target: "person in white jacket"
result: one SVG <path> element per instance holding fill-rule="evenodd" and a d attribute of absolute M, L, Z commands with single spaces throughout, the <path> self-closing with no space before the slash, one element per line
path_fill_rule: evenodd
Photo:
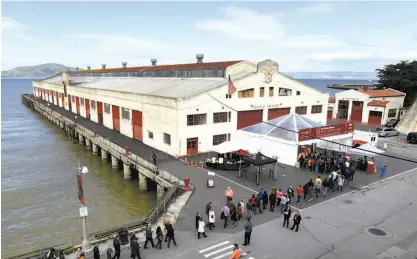
<path fill-rule="evenodd" d="M 214 226 L 215 228 L 214 222 L 215 224 L 215 213 L 213 208 L 211 208 L 209 212 L 209 218 L 208 220 L 209 224 L 208 226 L 211 231 Z"/>
<path fill-rule="evenodd" d="M 344 175 L 339 175 L 338 177 L 337 190 L 338 192 L 339 188 L 340 188 L 343 193 L 343 187 L 345 178 Z"/>
<path fill-rule="evenodd" d="M 200 237 L 201 233 L 204 237 L 205 238 L 207 237 L 205 233 L 205 223 L 202 216 L 201 218 L 200 216 L 200 220 L 198 226 L 198 239 L 200 239 Z"/>

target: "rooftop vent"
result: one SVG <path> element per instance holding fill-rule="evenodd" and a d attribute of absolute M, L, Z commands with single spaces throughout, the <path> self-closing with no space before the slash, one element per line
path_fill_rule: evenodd
<path fill-rule="evenodd" d="M 90 70 L 91 68 L 91 66 L 89 65 L 87 65 L 87 70 Z"/>
<path fill-rule="evenodd" d="M 196 54 L 197 63 L 200 63 L 198 64 L 203 63 L 204 54 Z"/>
<path fill-rule="evenodd" d="M 102 64 L 102 69 L 105 69 L 106 68 L 106 64 Z"/>
<path fill-rule="evenodd" d="M 75 70 L 78 71 L 79 71 L 79 67 L 76 67 Z"/>
<path fill-rule="evenodd" d="M 122 62 L 123 69 L 124 68 L 126 68 L 127 64 L 127 62 Z"/>
<path fill-rule="evenodd" d="M 153 59 L 155 58 L 151 59 L 151 62 L 152 66 L 156 66 L 157 60 L 158 59 Z"/>

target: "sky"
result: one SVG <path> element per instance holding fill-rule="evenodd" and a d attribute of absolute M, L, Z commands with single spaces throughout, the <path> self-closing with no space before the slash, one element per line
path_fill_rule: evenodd
<path fill-rule="evenodd" d="M 93 68 L 99 68 L 103 63 L 110 67 L 120 67 L 122 62 L 126 60 L 128 66 L 150 65 L 150 58 L 158 58 L 158 64 L 194 63 L 196 54 L 204 54 L 204 62 L 235 60 L 247 60 L 255 63 L 267 59 L 271 59 L 279 63 L 281 70 L 285 72 L 356 71 L 372 71 L 386 64 L 395 63 L 400 61 L 417 59 L 417 2 L 210 2 L 33 2 L 2 2 L 1 20 L 2 70 L 7 70 L 19 66 L 35 65 L 52 62 L 83 68 L 89 65 Z"/>

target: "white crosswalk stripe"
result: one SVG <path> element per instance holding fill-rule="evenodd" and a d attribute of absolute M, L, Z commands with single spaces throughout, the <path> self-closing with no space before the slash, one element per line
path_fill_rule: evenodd
<path fill-rule="evenodd" d="M 198 252 L 208 259 L 225 259 L 229 257 L 232 253 L 233 249 L 234 246 L 230 244 L 230 241 L 223 241 L 225 242 L 218 243 L 211 246 L 203 249 L 199 251 Z M 245 256 L 247 255 L 241 248 L 241 256 Z M 256 258 L 250 257 L 246 259 L 254 259 Z"/>

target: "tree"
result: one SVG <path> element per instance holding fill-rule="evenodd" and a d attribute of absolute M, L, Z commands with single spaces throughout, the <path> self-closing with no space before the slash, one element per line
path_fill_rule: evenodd
<path fill-rule="evenodd" d="M 411 61 L 401 61 L 400 63 L 394 64 L 385 65 L 383 69 L 376 69 L 377 75 L 379 79 L 379 89 L 387 88 L 391 88 L 403 92 L 407 94 L 404 102 L 404 106 L 411 106 L 417 96 L 417 60 Z"/>

